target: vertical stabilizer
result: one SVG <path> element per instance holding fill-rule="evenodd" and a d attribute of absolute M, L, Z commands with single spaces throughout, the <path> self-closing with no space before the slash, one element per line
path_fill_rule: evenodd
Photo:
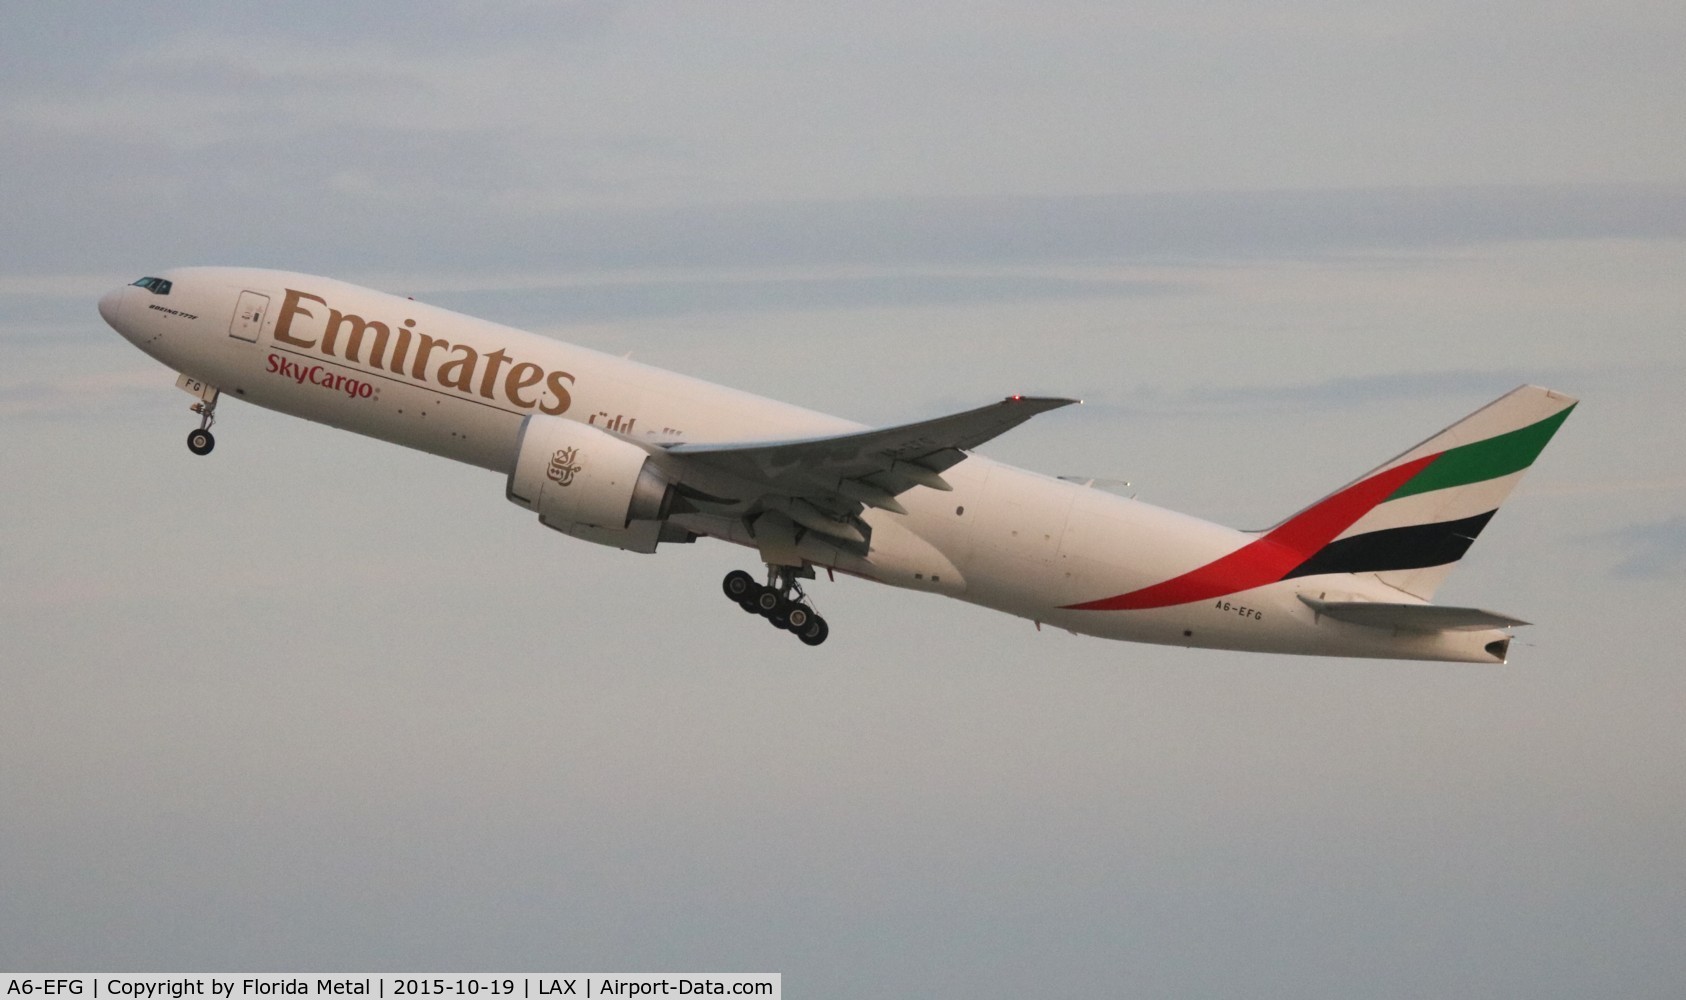
<path fill-rule="evenodd" d="M 1371 472 L 1329 499 L 1349 494 L 1354 488 L 1370 482 L 1391 485 L 1384 497 L 1292 571 L 1288 578 L 1330 573 L 1368 573 L 1404 592 L 1428 601 L 1578 402 L 1573 397 L 1535 386 L 1522 386 Z M 1283 523 L 1289 525 L 1331 502 L 1327 499 Z"/>

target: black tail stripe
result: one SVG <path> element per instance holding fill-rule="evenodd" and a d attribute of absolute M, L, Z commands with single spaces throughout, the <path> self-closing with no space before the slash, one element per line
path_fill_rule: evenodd
<path fill-rule="evenodd" d="M 1496 510 L 1458 520 L 1415 525 L 1375 531 L 1331 542 L 1285 576 L 1284 579 L 1330 573 L 1364 573 L 1423 568 L 1448 564 L 1461 558 L 1494 514 Z"/>

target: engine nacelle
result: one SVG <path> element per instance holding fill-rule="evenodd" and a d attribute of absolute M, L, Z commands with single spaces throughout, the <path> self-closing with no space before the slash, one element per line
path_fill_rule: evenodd
<path fill-rule="evenodd" d="M 512 502 L 538 513 L 541 523 L 575 537 L 620 548 L 653 553 L 672 502 L 673 488 L 645 452 L 632 443 L 588 425 L 550 415 L 534 414 L 524 418 L 518 439 L 516 464 L 509 477 L 506 494 Z"/>

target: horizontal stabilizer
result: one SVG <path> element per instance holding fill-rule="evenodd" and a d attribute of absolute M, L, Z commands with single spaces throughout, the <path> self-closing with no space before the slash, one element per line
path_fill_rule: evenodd
<path fill-rule="evenodd" d="M 1418 604 L 1353 601 L 1326 601 L 1301 594 L 1299 599 L 1319 614 L 1350 623 L 1376 628 L 1426 632 L 1453 631 L 1476 631 L 1525 625 L 1529 623 L 1513 617 L 1481 609 Z"/>

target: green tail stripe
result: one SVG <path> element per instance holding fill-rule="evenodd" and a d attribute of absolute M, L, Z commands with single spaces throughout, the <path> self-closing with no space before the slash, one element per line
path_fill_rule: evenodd
<path fill-rule="evenodd" d="M 1490 480 L 1517 472 L 1529 467 L 1573 409 L 1572 405 L 1558 413 L 1526 427 L 1446 451 L 1391 495 L 1387 500 Z"/>

